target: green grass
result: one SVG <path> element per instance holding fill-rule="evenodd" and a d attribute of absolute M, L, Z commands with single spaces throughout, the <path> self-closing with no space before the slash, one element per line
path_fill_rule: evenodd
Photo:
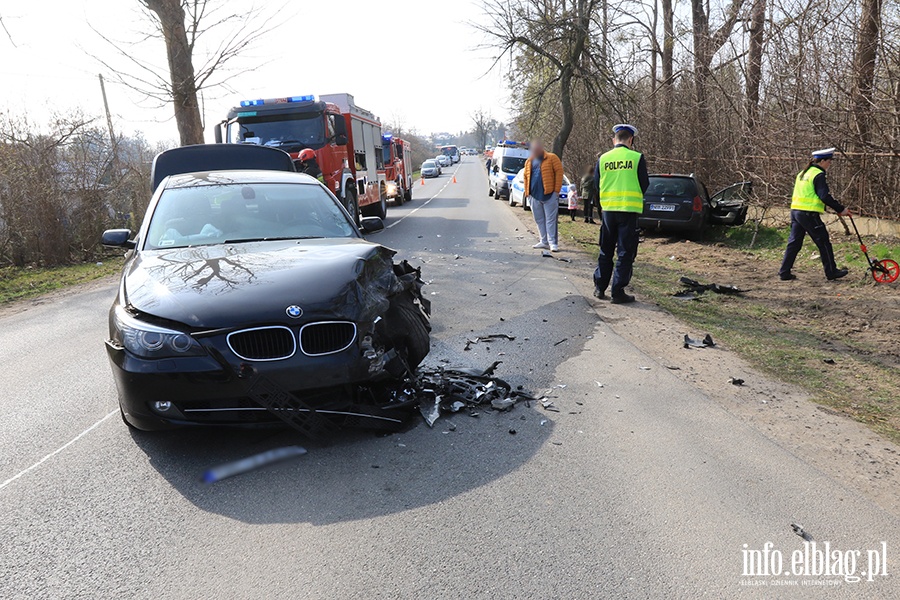
<path fill-rule="evenodd" d="M 838 366 L 825 365 L 824 359 L 836 356 L 812 319 L 795 319 L 794 315 L 813 315 L 824 306 L 813 298 L 802 306 L 785 307 L 769 300 L 763 295 L 740 297 L 707 293 L 697 302 L 675 299 L 672 294 L 680 288 L 677 283 L 681 275 L 703 280 L 703 275 L 685 269 L 684 265 L 666 260 L 658 252 L 644 252 L 636 263 L 633 285 L 640 294 L 698 331 L 706 332 L 765 372 L 779 379 L 800 385 L 812 395 L 813 400 L 858 420 L 895 442 L 900 442 L 900 397 L 897 393 L 896 368 L 883 358 L 891 348 L 874 348 L 852 340 L 840 340 L 845 348 L 838 356 Z M 703 244 L 732 248 L 735 252 L 735 261 L 742 262 L 747 252 L 760 257 L 760 267 L 776 272 L 787 240 L 787 229 L 759 228 L 752 250 L 749 245 L 754 233 L 752 224 L 735 228 L 714 228 L 707 233 Z M 560 219 L 560 239 L 574 242 L 593 257 L 597 256 L 597 226 Z M 839 265 L 844 263 L 856 272 L 868 267 L 855 239 L 849 240 L 842 235 L 831 235 Z M 889 242 L 870 244 L 870 257 L 900 259 L 900 244 Z M 807 257 L 815 249 L 803 248 Z"/>
<path fill-rule="evenodd" d="M 69 266 L 45 268 L 41 267 L 0 267 L 0 305 L 19 300 L 23 300 L 73 285 L 86 282 L 117 273 L 122 268 L 122 259 L 118 257 L 106 257 L 100 265 L 93 263 L 86 263 Z"/>

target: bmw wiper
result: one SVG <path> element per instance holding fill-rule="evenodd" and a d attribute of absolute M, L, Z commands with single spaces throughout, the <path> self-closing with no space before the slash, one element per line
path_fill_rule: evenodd
<path fill-rule="evenodd" d="M 255 242 L 272 241 L 300 240 L 309 239 L 321 239 L 325 236 L 287 236 L 285 237 L 267 237 L 251 238 L 231 239 L 223 241 L 226 244 L 249 243 Z"/>

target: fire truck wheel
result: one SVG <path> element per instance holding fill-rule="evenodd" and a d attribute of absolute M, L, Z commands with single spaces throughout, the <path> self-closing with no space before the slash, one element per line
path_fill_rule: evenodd
<path fill-rule="evenodd" d="M 345 187 L 344 199 L 345 207 L 358 226 L 360 221 L 359 215 L 358 196 L 355 187 L 349 184 Z"/>

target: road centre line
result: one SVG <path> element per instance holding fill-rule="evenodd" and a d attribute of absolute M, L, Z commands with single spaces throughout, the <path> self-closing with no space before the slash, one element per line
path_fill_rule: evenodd
<path fill-rule="evenodd" d="M 400 218 L 396 221 L 386 226 L 385 229 L 389 229 L 397 225 L 405 219 L 424 207 L 443 192 L 447 186 L 451 184 L 458 171 L 461 166 L 457 166 L 457 168 L 453 171 L 452 176 L 444 185 L 440 190 L 423 203 Z"/>
<path fill-rule="evenodd" d="M 33 464 L 0 484 L 0 490 L 4 489 L 8 485 L 20 478 L 63 451 L 75 443 L 90 432 L 96 428 L 110 417 L 119 412 L 119 408 L 116 408 L 97 421 L 68 442 L 42 458 Z"/>

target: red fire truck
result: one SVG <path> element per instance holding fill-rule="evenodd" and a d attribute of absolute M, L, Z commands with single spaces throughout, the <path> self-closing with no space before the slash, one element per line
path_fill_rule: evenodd
<path fill-rule="evenodd" d="M 241 101 L 239 106 L 230 110 L 226 119 L 216 125 L 215 138 L 216 143 L 252 143 L 283 149 L 296 160 L 302 150 L 309 148 L 315 151 L 316 159 L 324 183 L 342 202 L 351 215 L 358 219 L 359 215 L 385 217 L 387 209 L 388 185 L 385 175 L 384 152 L 380 120 L 370 112 L 355 105 L 351 94 L 334 94 L 317 97 L 311 95 Z"/>
<path fill-rule="evenodd" d="M 385 160 L 385 175 L 387 182 L 388 198 L 394 199 L 398 205 L 412 200 L 412 177 L 413 169 L 411 153 L 411 146 L 409 142 L 395 137 L 389 133 L 385 133 L 382 138 Z"/>

